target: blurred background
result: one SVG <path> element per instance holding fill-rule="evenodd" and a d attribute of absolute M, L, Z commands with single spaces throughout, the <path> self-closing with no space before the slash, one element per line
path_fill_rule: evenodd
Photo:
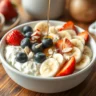
<path fill-rule="evenodd" d="M 14 27 L 20 24 L 31 21 L 39 20 L 43 19 L 47 19 L 47 10 L 48 0 L 5 0 L 0 0 L 0 13 L 1 13 L 5 16 L 3 16 L 5 19 L 5 23 L 2 19 L 2 16 L 0 16 L 0 26 L 2 25 L 1 33 L 3 31 L 2 35 L 0 32 L 1 37 L 0 35 L 1 38 L 5 32 Z M 67 21 L 71 20 L 72 21 L 77 25 L 87 30 L 92 23 L 96 21 L 96 0 L 52 0 L 51 2 L 51 6 L 50 19 L 52 19 L 62 21 Z M 9 1 L 12 3 L 10 4 Z M 4 23 L 2 23 L 3 21 Z M 12 7 L 11 5 L 12 4 Z"/>

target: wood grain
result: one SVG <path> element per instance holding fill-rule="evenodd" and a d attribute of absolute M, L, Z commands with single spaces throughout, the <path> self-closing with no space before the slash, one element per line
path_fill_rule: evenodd
<path fill-rule="evenodd" d="M 11 80 L 9 76 L 7 75 L 2 66 L 2 64 L 0 64 L 0 96 L 96 96 L 96 64 L 94 67 L 92 71 L 88 77 L 87 77 L 85 81 L 78 86 L 72 89 L 65 92 L 58 93 L 52 94 L 47 94 L 39 93 L 31 91 L 28 90 L 23 88 L 15 83 L 15 82 Z M 20 16 L 21 19 L 20 24 L 25 22 L 32 21 L 32 17 L 25 12 L 21 5 L 17 3 L 17 8 L 20 15 Z M 57 20 L 63 21 L 67 21 L 71 20 L 75 22 L 75 24 L 87 30 L 89 25 L 91 24 L 89 23 L 90 24 L 86 24 L 79 22 L 78 22 L 72 19 L 72 18 L 65 10 L 64 12 L 64 16 L 61 17 Z M 12 1 L 15 1 L 16 4 L 16 1 L 14 0 Z M 20 0 L 16 0 L 18 1 Z"/>

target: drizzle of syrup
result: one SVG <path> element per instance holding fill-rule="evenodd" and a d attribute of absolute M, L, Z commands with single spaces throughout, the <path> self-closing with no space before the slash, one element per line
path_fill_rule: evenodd
<path fill-rule="evenodd" d="M 47 26 L 48 24 L 47 36 L 48 37 L 49 33 L 48 35 L 49 31 L 49 24 L 50 16 L 50 12 L 51 0 L 48 0 L 48 4 L 47 17 Z M 54 50 L 51 56 L 52 58 L 55 52 Z"/>
<path fill-rule="evenodd" d="M 48 4 L 47 17 L 47 22 L 48 26 L 47 35 L 48 37 L 49 30 L 49 26 L 50 14 L 50 10 L 51 0 L 48 0 Z"/>

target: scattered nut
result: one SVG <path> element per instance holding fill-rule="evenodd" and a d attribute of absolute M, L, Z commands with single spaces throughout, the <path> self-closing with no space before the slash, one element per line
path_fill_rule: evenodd
<path fill-rule="evenodd" d="M 72 50 L 71 46 L 70 48 L 65 48 L 61 51 L 65 53 L 72 51 L 70 50 Z"/>
<path fill-rule="evenodd" d="M 41 43 L 37 45 L 36 44 L 35 48 L 38 48 L 43 44 Z"/>
<path fill-rule="evenodd" d="M 50 48 L 48 51 L 48 52 L 50 55 L 53 54 L 53 50 Z"/>
<path fill-rule="evenodd" d="M 24 52 L 28 55 L 30 53 L 30 49 L 27 45 L 24 49 Z"/>
<path fill-rule="evenodd" d="M 32 59 L 34 55 L 33 51 L 32 53 L 31 51 L 28 55 L 28 59 Z"/>

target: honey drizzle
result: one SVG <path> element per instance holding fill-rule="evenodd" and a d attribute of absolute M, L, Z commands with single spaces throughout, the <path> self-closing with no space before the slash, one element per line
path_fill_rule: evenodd
<path fill-rule="evenodd" d="M 49 30 L 49 26 L 50 14 L 50 10 L 51 0 L 48 0 L 48 5 L 47 18 L 47 24 L 48 26 L 47 35 L 48 37 Z"/>
<path fill-rule="evenodd" d="M 49 31 L 49 26 L 50 14 L 50 10 L 51 4 L 51 0 L 48 0 L 48 4 L 47 17 L 47 26 L 48 24 L 47 36 L 48 37 L 49 33 L 48 35 Z M 53 53 L 51 56 L 52 58 L 55 52 L 54 50 Z"/>

